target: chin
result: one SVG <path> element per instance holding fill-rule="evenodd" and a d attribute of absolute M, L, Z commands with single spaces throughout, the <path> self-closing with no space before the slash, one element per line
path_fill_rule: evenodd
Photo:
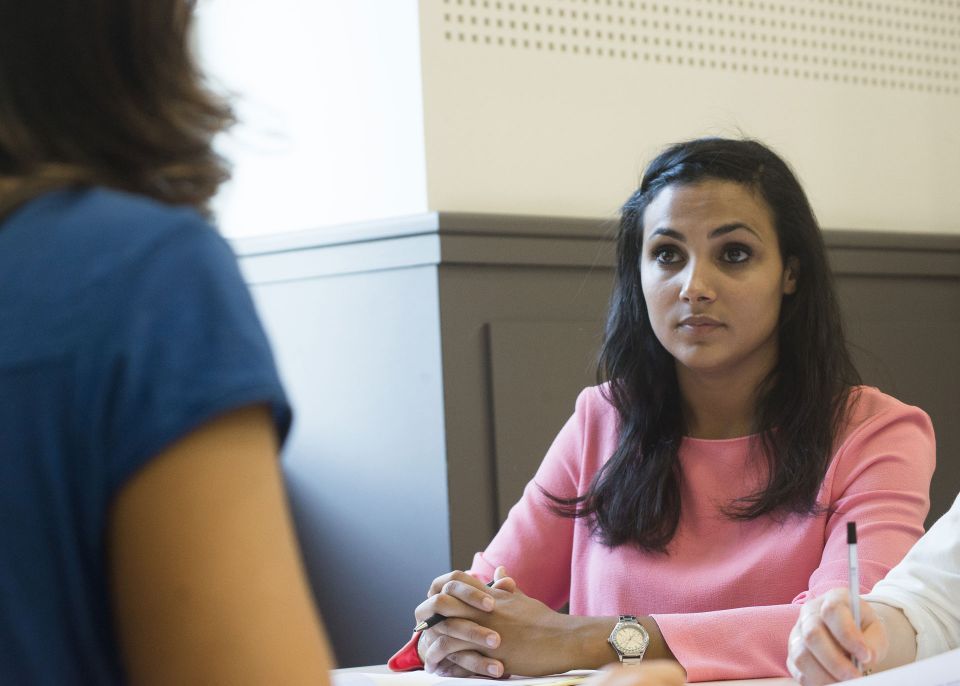
<path fill-rule="evenodd" d="M 677 360 L 680 365 L 691 372 L 704 375 L 714 375 L 722 373 L 729 369 L 729 365 L 721 363 L 710 363 L 698 361 L 696 362 L 686 362 Z"/>
<path fill-rule="evenodd" d="M 723 372 L 735 366 L 733 357 L 726 355 L 711 354 L 714 351 L 702 350 L 696 351 L 685 351 L 673 355 L 676 363 L 692 372 L 706 374 L 714 374 Z"/>

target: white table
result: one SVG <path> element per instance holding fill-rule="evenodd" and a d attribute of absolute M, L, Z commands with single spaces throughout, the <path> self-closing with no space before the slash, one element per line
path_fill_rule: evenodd
<path fill-rule="evenodd" d="M 789 678 L 767 678 L 763 679 L 739 680 L 704 682 L 695 682 L 702 686 L 797 686 L 797 682 Z M 374 665 L 376 666 L 346 668 L 334 670 L 334 674 L 340 673 L 359 672 L 384 673 L 390 673 L 385 665 Z M 498 682 L 494 680 L 482 679 L 477 679 L 477 686 L 495 686 Z M 502 682 L 504 686 L 508 686 L 509 682 Z"/>

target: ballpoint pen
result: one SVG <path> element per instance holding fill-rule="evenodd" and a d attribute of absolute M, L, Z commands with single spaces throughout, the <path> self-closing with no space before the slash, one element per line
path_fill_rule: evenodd
<path fill-rule="evenodd" d="M 414 632 L 420 632 L 432 627 L 441 622 L 447 619 L 447 617 L 436 612 L 434 615 L 418 623 L 414 628 Z M 488 587 L 492 587 L 496 580 L 492 580 L 485 585 Z"/>
<path fill-rule="evenodd" d="M 848 555 L 848 574 L 849 596 L 855 624 L 859 630 L 861 626 L 859 590 L 859 575 L 857 551 L 857 534 L 855 522 L 847 522 L 847 529 Z M 852 662 L 857 670 L 861 670 L 860 663 L 856 656 L 851 656 Z"/>

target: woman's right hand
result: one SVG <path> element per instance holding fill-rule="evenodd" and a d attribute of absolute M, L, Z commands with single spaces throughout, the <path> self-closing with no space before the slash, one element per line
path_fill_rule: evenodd
<path fill-rule="evenodd" d="M 501 638 L 497 633 L 483 626 L 479 620 L 494 609 L 496 602 L 488 587 L 480 580 L 462 571 L 454 571 L 434 579 L 430 587 L 427 599 L 415 609 L 417 623 L 437 613 L 444 615 L 447 619 L 422 632 L 418 645 L 418 652 L 426 671 L 445 676 L 503 676 L 504 667 L 500 661 L 488 657 L 482 653 L 499 647 Z M 516 588 L 515 582 L 507 576 L 504 568 L 498 567 L 494 574 L 494 588 L 512 593 Z"/>
<path fill-rule="evenodd" d="M 791 676 L 805 686 L 817 686 L 858 677 L 862 675 L 853 663 L 850 656 L 857 656 L 862 667 L 872 667 L 885 657 L 889 644 L 886 627 L 870 603 L 861 601 L 861 627 L 856 626 L 850 604 L 848 589 L 837 588 L 804 604 L 799 618 L 789 637 L 787 666 Z"/>

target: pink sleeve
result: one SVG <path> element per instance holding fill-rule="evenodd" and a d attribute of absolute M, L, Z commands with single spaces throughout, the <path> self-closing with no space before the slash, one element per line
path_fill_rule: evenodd
<path fill-rule="evenodd" d="M 528 483 L 519 502 L 512 507 L 504 523 L 485 551 L 475 555 L 470 572 L 485 581 L 490 580 L 496 567 L 503 565 L 509 575 L 515 579 L 526 594 L 557 610 L 569 600 L 574 520 L 556 515 L 550 509 L 551 502 L 540 489 L 560 497 L 572 497 L 578 494 L 585 420 L 589 390 L 580 393 L 574 414 L 559 432 L 532 481 Z"/>
<path fill-rule="evenodd" d="M 935 438 L 928 415 L 916 408 L 901 405 L 865 421 L 844 440 L 826 476 L 824 498 L 829 498 L 823 553 L 819 565 L 810 578 L 808 588 L 789 604 L 690 614 L 654 615 L 668 646 L 687 671 L 689 681 L 737 679 L 787 675 L 785 664 L 789 631 L 799 615 L 799 606 L 809 597 L 815 597 L 835 587 L 847 586 L 846 521 L 857 521 L 861 594 L 866 592 L 899 562 L 923 532 L 923 522 L 929 508 L 929 486 L 935 464 Z"/>

